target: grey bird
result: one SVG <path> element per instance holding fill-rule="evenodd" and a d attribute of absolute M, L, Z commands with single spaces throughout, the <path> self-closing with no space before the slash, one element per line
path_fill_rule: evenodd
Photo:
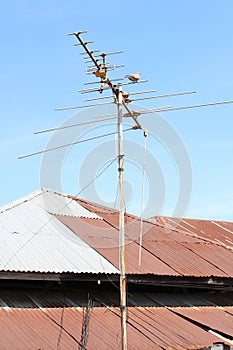
<path fill-rule="evenodd" d="M 140 72 L 137 72 L 137 73 L 126 75 L 125 78 L 127 78 L 132 81 L 135 82 L 137 82 L 140 78 Z"/>

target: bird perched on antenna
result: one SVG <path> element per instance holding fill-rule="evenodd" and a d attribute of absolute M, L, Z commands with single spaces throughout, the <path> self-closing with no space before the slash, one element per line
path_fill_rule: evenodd
<path fill-rule="evenodd" d="M 140 78 L 140 72 L 137 72 L 137 73 L 126 75 L 125 78 L 127 78 L 132 81 L 135 82 L 137 82 Z"/>

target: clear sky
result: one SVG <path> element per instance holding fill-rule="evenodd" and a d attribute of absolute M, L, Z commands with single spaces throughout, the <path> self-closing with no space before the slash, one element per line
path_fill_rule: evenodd
<path fill-rule="evenodd" d="M 79 48 L 73 46 L 75 39 L 66 35 L 71 32 L 86 29 L 88 33 L 85 38 L 96 41 L 91 47 L 105 51 L 123 50 L 125 54 L 109 57 L 110 63 L 125 64 L 125 68 L 112 72 L 112 77 L 121 77 L 129 73 L 140 71 L 142 78 L 150 81 L 132 89 L 137 91 L 155 89 L 158 94 L 196 90 L 197 94 L 158 100 L 140 101 L 140 108 L 150 108 L 167 105 L 178 106 L 226 100 L 233 100 L 233 19 L 233 0 L 180 0 L 146 1 L 34 0 L 9 0 L 0 2 L 1 70 L 0 88 L 1 94 L 1 124 L 0 133 L 1 161 L 0 204 L 4 204 L 27 194 L 45 185 L 67 193 L 75 194 L 106 165 L 108 160 L 115 157 L 112 137 L 80 146 L 74 146 L 65 154 L 55 152 L 46 159 L 40 156 L 19 160 L 17 156 L 45 149 L 53 134 L 33 135 L 34 131 L 57 126 L 65 122 L 90 120 L 92 116 L 104 112 L 97 109 L 79 113 L 69 112 L 55 112 L 54 108 L 64 106 L 83 105 L 85 97 L 95 97 L 99 95 L 80 95 L 77 90 L 83 88 L 83 83 L 94 79 L 85 74 L 85 67 Z M 147 143 L 148 154 L 146 166 L 147 178 L 145 182 L 145 204 L 150 206 L 150 214 L 173 215 L 179 193 L 190 198 L 189 205 L 182 209 L 187 217 L 233 221 L 233 131 L 233 104 L 206 108 L 170 112 L 145 116 L 141 120 L 144 127 L 148 127 L 150 133 Z M 138 131 L 131 135 L 126 134 L 125 169 L 127 200 L 127 211 L 140 214 L 143 151 L 143 137 Z M 116 199 L 117 166 L 113 164 L 95 183 L 101 203 L 110 204 Z M 102 127 L 82 131 L 87 137 L 116 130 L 115 125 L 106 124 Z M 59 134 L 54 143 L 61 144 L 80 137 L 80 130 L 74 128 L 71 134 Z M 96 200 L 96 195 L 89 191 L 79 195 L 85 199 Z M 182 147 L 174 150 L 183 141 Z"/>

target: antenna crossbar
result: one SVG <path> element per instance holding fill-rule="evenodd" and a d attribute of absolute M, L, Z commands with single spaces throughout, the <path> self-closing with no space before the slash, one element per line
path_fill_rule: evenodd
<path fill-rule="evenodd" d="M 92 53 L 92 54 L 96 52 L 100 52 L 100 50 L 91 50 L 90 53 Z M 81 52 L 80 55 L 88 55 L 88 53 L 86 52 Z M 86 58 L 87 60 L 88 57 L 84 57 L 84 60 Z"/>
<path fill-rule="evenodd" d="M 93 41 L 87 41 L 84 43 L 85 45 L 90 44 L 95 42 Z M 80 43 L 76 44 L 78 43 L 74 44 L 74 46 L 82 46 L 82 44 Z"/>
<path fill-rule="evenodd" d="M 114 51 L 116 52 L 102 53 L 100 54 L 96 57 L 101 57 L 109 55 L 121 54 L 124 52 L 122 51 Z"/>
<path fill-rule="evenodd" d="M 94 140 L 105 137 L 110 136 L 118 133 L 116 132 L 110 132 L 112 133 L 108 133 L 91 137 L 87 139 L 82 140 L 70 143 L 55 147 L 46 149 L 33 153 L 25 155 L 18 157 L 18 159 L 22 159 L 26 158 L 40 154 L 45 153 L 63 148 L 82 143 L 89 141 Z M 133 130 L 131 126 L 130 128 L 124 129 L 123 132 L 127 132 L 128 131 Z"/>
<path fill-rule="evenodd" d="M 100 90 L 100 88 L 91 88 L 87 89 L 82 89 L 77 91 L 80 92 L 82 94 L 94 92 L 99 92 Z M 107 86 L 106 86 L 101 89 L 103 90 L 108 90 L 112 88 L 108 86 Z M 106 82 L 105 80 L 104 82 Z"/>
<path fill-rule="evenodd" d="M 198 108 L 210 106 L 219 105 L 228 104 L 232 104 L 233 102 L 233 100 L 228 100 L 230 101 L 224 101 L 208 103 L 195 105 L 185 106 L 174 107 L 164 108 L 160 108 L 160 110 L 158 111 L 162 112 L 173 111 L 187 109 Z M 157 111 L 156 107 L 155 109 L 147 110 L 149 111 L 144 111 L 140 112 L 141 114 L 152 113 Z"/>
<path fill-rule="evenodd" d="M 92 107 L 102 105 L 112 104 L 115 102 L 103 102 L 105 103 L 93 104 L 80 106 L 76 106 L 66 107 L 56 108 L 55 111 L 59 111 L 68 110 L 78 109 Z"/>
<path fill-rule="evenodd" d="M 136 85 L 140 83 L 145 83 L 149 81 L 147 80 L 139 80 L 134 82 L 130 81 L 132 82 L 122 83 L 122 85 L 123 85 L 126 86 L 124 85 L 129 85 L 133 84 Z"/>
<path fill-rule="evenodd" d="M 149 91 L 137 92 L 130 92 L 128 93 L 124 92 L 122 93 L 124 98 L 126 95 L 127 97 L 131 95 L 141 94 L 145 94 L 149 93 L 156 92 L 156 90 L 147 90 Z M 114 96 L 112 95 L 108 96 L 104 96 L 96 98 L 85 99 L 84 101 L 89 102 L 87 101 L 92 101 L 97 100 L 109 98 L 114 98 Z"/>
<path fill-rule="evenodd" d="M 76 35 L 85 34 L 89 31 L 85 30 L 82 30 L 84 31 L 75 32 L 67 34 L 67 36 L 71 36 Z"/>
<path fill-rule="evenodd" d="M 71 128 L 75 127 L 89 124 L 102 122 L 108 120 L 112 120 L 116 119 L 116 115 L 112 114 L 107 114 L 109 115 L 101 116 L 94 116 L 91 118 L 104 118 L 102 119 L 98 119 L 85 122 L 73 124 L 71 125 L 67 125 L 59 127 L 52 128 L 38 131 L 33 133 L 35 134 L 39 134 L 49 132 L 51 132 L 64 129 Z M 110 115 L 113 117 L 106 117 Z"/>
<path fill-rule="evenodd" d="M 97 81 L 93 82 L 87 82 L 83 84 L 85 85 L 89 85 L 98 84 L 102 83 L 100 81 Z M 118 78 L 114 79 L 111 79 L 111 81 L 120 81 L 125 79 L 122 78 Z"/>
<path fill-rule="evenodd" d="M 147 100 L 145 99 L 159 98 L 170 97 L 177 96 L 181 95 L 192 94 L 196 93 L 196 91 L 190 91 L 186 92 L 182 92 L 172 93 L 160 95 L 147 97 L 143 98 L 137 98 L 130 101 L 132 101 Z"/>

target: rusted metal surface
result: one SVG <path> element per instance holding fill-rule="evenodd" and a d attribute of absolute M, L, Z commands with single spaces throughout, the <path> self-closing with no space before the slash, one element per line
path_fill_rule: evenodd
<path fill-rule="evenodd" d="M 45 350 L 57 348 L 67 350 L 77 349 L 81 338 L 82 323 L 83 315 L 83 308 L 72 308 L 36 308 L 32 309 L 18 308 L 0 308 L 0 318 L 1 322 L 0 333 L 0 338 L 1 350 L 16 349 L 20 350 L 31 349 L 41 349 Z M 148 349 L 196 349 L 209 346 L 220 339 L 219 338 L 198 326 L 181 317 L 170 310 L 163 308 L 156 308 L 133 307 L 128 308 L 127 321 L 128 347 L 135 350 Z M 119 340 L 120 325 L 119 318 L 120 316 L 119 309 L 115 308 L 97 307 L 90 310 L 89 331 L 87 348 L 91 350 L 102 349 L 111 350 L 119 349 L 120 339 Z M 232 326 L 232 315 L 228 318 L 223 317 L 224 313 L 217 309 L 211 316 L 213 322 L 216 321 L 220 328 L 226 330 Z M 202 314 L 202 318 L 207 318 L 210 313 L 207 308 L 203 308 L 203 312 L 198 310 L 196 312 L 198 319 L 198 313 Z M 221 326 L 221 319 L 224 326 Z"/>
<path fill-rule="evenodd" d="M 225 255 L 233 257 L 233 252 L 228 252 L 225 248 L 217 246 L 213 244 L 206 244 L 205 242 L 199 243 L 182 243 L 184 244 L 173 242 L 157 242 L 153 245 L 145 240 L 143 245 L 152 252 L 162 260 L 164 261 L 175 270 L 176 270 L 179 275 L 190 276 L 212 276 L 229 277 L 227 271 L 231 270 L 233 276 L 233 269 L 228 266 L 225 262 Z"/>
<path fill-rule="evenodd" d="M 232 248 L 233 248 L 233 222 L 224 222 L 211 220 L 207 220 L 189 219 L 183 218 L 182 220 L 178 219 L 171 218 L 165 217 L 156 218 L 158 224 L 164 227 L 168 227 L 172 224 L 175 231 L 177 230 L 183 233 L 186 233 L 195 237 L 201 239 L 214 243 L 221 243 Z"/>
<path fill-rule="evenodd" d="M 173 292 L 162 293 L 145 291 L 137 292 L 130 290 L 127 300 L 127 306 L 137 306 L 148 307 L 152 306 L 157 307 L 180 307 L 184 308 L 201 307 L 205 306 L 212 307 L 230 307 L 228 312 L 233 312 L 233 292 L 219 292 L 215 293 L 211 292 L 187 293 L 177 293 Z M 32 308 L 39 307 L 44 308 L 75 307 L 81 307 L 87 304 L 89 289 L 79 289 L 62 291 L 42 290 L 29 290 L 9 288 L 5 290 L 0 290 L 0 307 L 21 308 Z M 103 290 L 99 284 L 91 292 L 94 306 L 108 305 L 109 306 L 119 306 L 119 292 L 117 288 L 113 291 Z"/>
<path fill-rule="evenodd" d="M 233 333 L 233 307 L 202 307 L 184 308 L 178 307 L 180 308 L 174 308 L 174 311 L 181 315 L 185 316 L 189 319 L 199 323 L 213 330 L 223 333 L 230 338 L 232 337 Z"/>
<path fill-rule="evenodd" d="M 119 211 L 96 204 L 59 194 L 49 190 L 40 190 L 19 200 L 1 208 L 0 220 L 1 228 L 1 242 L 0 271 L 42 272 L 61 273 L 65 272 L 88 273 L 119 273 Z M 233 264 L 229 263 L 233 257 L 233 223 L 225 222 L 190 219 L 178 219 L 162 217 L 152 218 L 143 222 L 142 250 L 142 257 L 140 266 L 138 265 L 139 249 L 140 218 L 125 213 L 125 244 L 126 274 L 150 274 L 167 276 L 222 277 L 233 277 Z M 48 204 L 48 208 L 43 206 L 44 201 Z"/>
<path fill-rule="evenodd" d="M 233 229 L 233 223 L 218 222 L 205 220 L 164 218 L 160 217 L 148 220 L 144 220 L 143 225 L 142 250 L 142 258 L 140 267 L 138 263 L 140 222 L 140 218 L 127 214 L 125 215 L 126 257 L 126 274 L 149 274 L 175 276 L 183 276 L 206 277 L 210 276 L 223 277 L 233 277 L 233 265 L 228 263 L 233 257 L 233 244 L 231 240 Z M 76 200 L 83 206 L 103 218 L 104 226 L 100 227 L 94 227 L 100 220 L 93 220 L 58 216 L 56 217 L 68 226 L 88 244 L 93 247 L 102 255 L 115 266 L 118 267 L 119 253 L 118 246 L 119 242 L 118 233 L 118 227 L 119 213 L 111 209 L 82 200 Z M 85 223 L 84 227 L 80 224 Z"/>
<path fill-rule="evenodd" d="M 230 306 L 230 309 L 233 310 L 233 293 L 217 293 L 209 292 L 189 293 L 185 294 L 181 293 L 158 293 L 146 292 L 144 293 L 135 293 L 131 296 L 129 296 L 129 305 L 155 306 L 166 307 L 176 307 L 180 306 L 183 310 L 185 306 L 190 309 L 194 307 L 201 307 L 205 306 L 212 307 L 225 307 Z"/>
<path fill-rule="evenodd" d="M 118 230 L 106 223 L 100 227 L 94 227 L 96 220 L 92 220 L 76 218 L 71 218 L 63 216 L 55 216 L 63 223 L 84 240 L 88 244 L 99 252 L 103 256 L 115 266 L 118 267 L 119 263 L 119 250 L 118 246 L 119 242 L 118 237 Z M 140 266 L 138 266 L 138 259 L 139 243 L 126 237 L 125 257 L 126 263 L 126 273 L 148 273 L 172 275 L 176 275 L 176 272 L 164 262 L 157 258 L 154 254 L 143 248 L 142 257 L 142 261 Z M 97 220 L 99 226 L 99 220 Z"/>

